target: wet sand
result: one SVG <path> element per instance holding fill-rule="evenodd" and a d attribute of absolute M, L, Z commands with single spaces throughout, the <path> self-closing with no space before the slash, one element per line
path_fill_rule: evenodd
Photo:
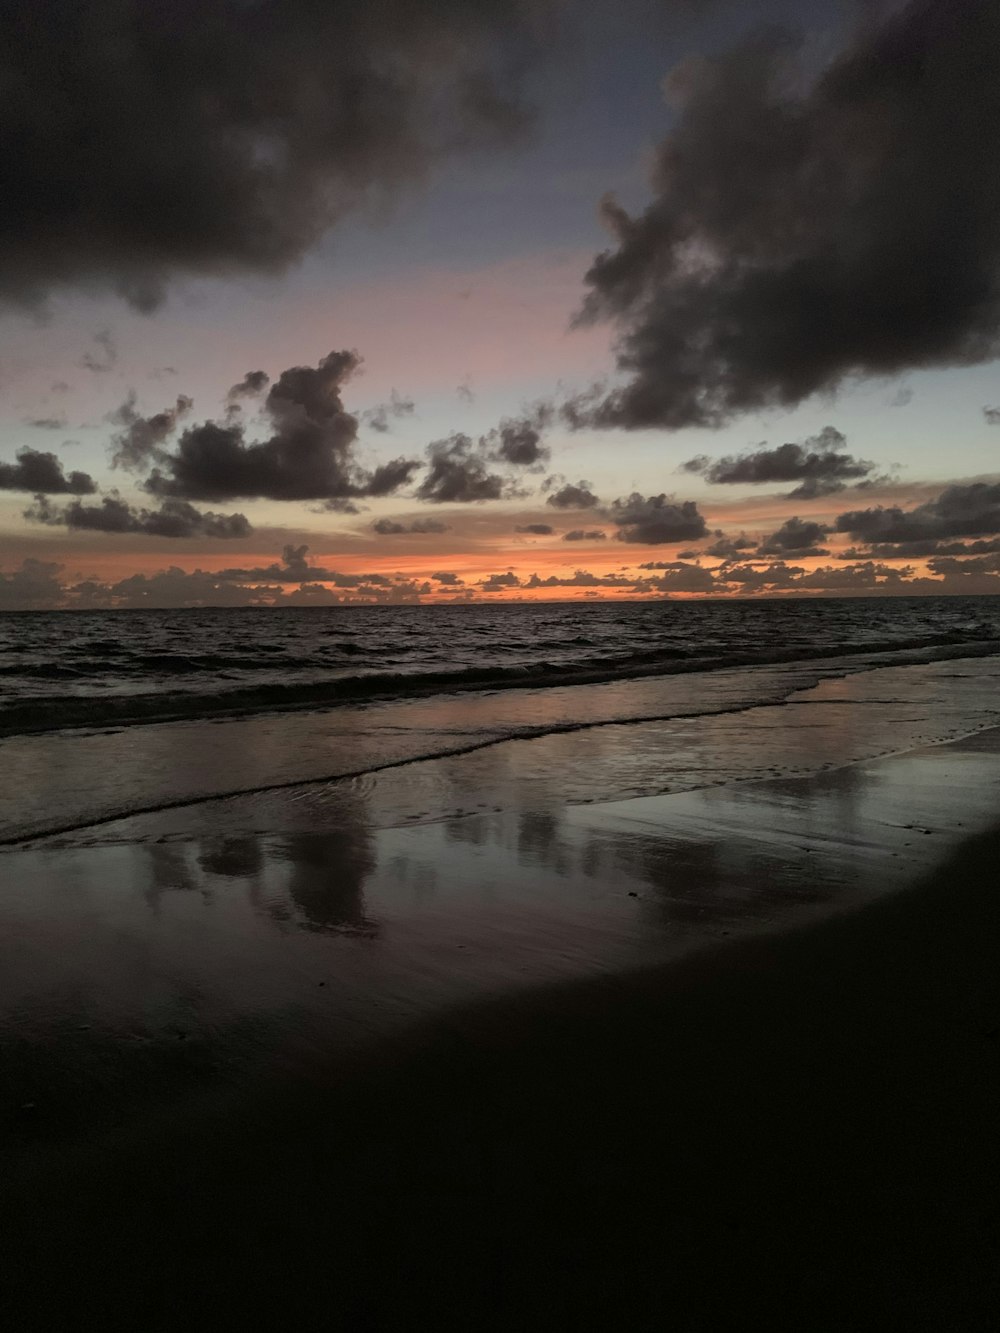
<path fill-rule="evenodd" d="M 9 852 L 3 862 L 8 950 L 3 982 L 6 1144 L 3 1269 L 16 1327 L 592 1328 L 994 1329 L 1000 1309 L 1000 982 L 996 961 L 1000 932 L 1000 731 L 820 775 L 551 812 L 548 821 L 485 815 L 436 827 L 365 831 L 360 816 L 316 844 L 244 838 L 223 828 L 203 842 Z"/>

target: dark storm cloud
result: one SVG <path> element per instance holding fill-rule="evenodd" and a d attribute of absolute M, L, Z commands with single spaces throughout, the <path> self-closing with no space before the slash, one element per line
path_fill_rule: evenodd
<path fill-rule="evenodd" d="M 109 330 L 103 330 L 94 334 L 93 341 L 97 346 L 97 350 L 84 352 L 79 363 L 80 367 L 99 374 L 109 373 L 116 366 L 118 359 L 118 351 L 116 343 Z M 2 270 L 0 270 L 0 293 L 2 293 Z M 3 160 L 3 149 L 0 147 L 0 161 Z M 0 224 L 0 236 L 4 233 Z"/>
<path fill-rule="evenodd" d="M 544 536 L 553 534 L 555 530 L 552 525 L 541 523 L 530 523 L 528 524 L 515 526 L 515 532 L 519 533 Z"/>
<path fill-rule="evenodd" d="M 36 495 L 34 505 L 23 512 L 27 520 L 54 526 L 65 526 L 71 529 L 147 535 L 166 538 L 183 538 L 202 537 L 224 539 L 245 537 L 253 531 L 244 515 L 237 513 L 227 515 L 199 511 L 185 501 L 169 498 L 163 501 L 158 511 L 133 507 L 116 495 L 103 495 L 100 504 L 87 505 L 77 499 L 60 508 L 50 505 L 43 495 Z"/>
<path fill-rule="evenodd" d="M 26 447 L 18 450 L 15 463 L 0 462 L 0 490 L 11 490 L 45 494 L 93 494 L 96 489 L 93 479 L 85 472 L 75 471 L 65 474 L 61 460 L 54 453 L 37 451 Z"/>
<path fill-rule="evenodd" d="M 712 460 L 702 454 L 681 464 L 681 471 L 700 474 L 711 484 L 769 484 L 796 481 L 800 484 L 787 494 L 787 498 L 812 498 L 841 491 L 850 483 L 870 478 L 876 464 L 844 452 L 845 436 L 832 426 L 827 426 L 819 434 L 800 443 L 791 442 L 772 448 L 761 446 L 738 455 Z"/>
<path fill-rule="evenodd" d="M 621 332 L 616 356 L 628 380 L 589 411 L 588 424 L 634 428 L 718 425 L 740 412 L 793 404 L 856 376 L 883 376 L 914 368 L 978 363 L 995 357 L 1000 345 L 1000 6 L 979 0 L 914 0 L 884 17 L 860 24 L 846 47 L 811 79 L 798 41 L 780 30 L 757 33 L 721 57 L 689 59 L 668 78 L 667 94 L 677 107 L 677 124 L 657 150 L 652 175 L 654 201 L 634 218 L 609 197 L 602 210 L 618 244 L 594 260 L 582 321 L 613 319 Z"/>
<path fill-rule="evenodd" d="M 615 500 L 605 512 L 607 517 L 619 527 L 617 539 L 624 542 L 640 544 L 657 544 L 695 540 L 708 535 L 707 526 L 695 503 L 690 501 L 679 503 L 664 494 L 646 497 L 634 492 L 630 496 Z"/>
<path fill-rule="evenodd" d="M 388 519 L 381 519 L 372 523 L 372 529 L 381 535 L 422 534 L 432 534 L 443 533 L 449 530 L 449 525 L 430 518 L 419 518 L 407 524 Z"/>
<path fill-rule="evenodd" d="M 174 405 L 149 417 L 144 417 L 136 411 L 136 394 L 131 390 L 124 402 L 110 415 L 109 421 L 120 428 L 112 437 L 111 467 L 129 470 L 145 470 L 155 461 L 166 462 L 167 456 L 161 447 L 176 428 L 178 422 L 192 410 L 193 400 L 185 395 L 178 395 Z"/>
<path fill-rule="evenodd" d="M 415 402 L 398 394 L 396 390 L 392 388 L 389 400 L 363 412 L 360 418 L 366 425 L 380 433 L 387 433 L 391 427 L 391 421 L 413 415 L 415 411 Z"/>
<path fill-rule="evenodd" d="M 983 414 L 987 424 L 1000 426 L 1000 407 L 983 406 Z"/>
<path fill-rule="evenodd" d="M 559 487 L 547 496 L 546 504 L 559 509 L 587 509 L 596 507 L 599 503 L 597 495 L 593 493 L 589 482 L 582 480 L 575 485 L 570 483 L 559 484 L 564 478 L 549 478 L 549 483 L 554 483 Z M 549 489 L 549 485 L 543 484 L 542 491 Z"/>
<path fill-rule="evenodd" d="M 300 257 L 347 211 L 384 201 L 397 187 L 419 183 L 441 153 L 519 138 L 529 118 L 518 92 L 527 60 L 551 44 L 551 0 L 381 0 L 369 5 L 337 0 L 201 0 L 197 3 L 150 4 L 143 0 L 33 0 L 32 5 L 5 5 L 0 53 L 0 168 L 5 183 L 0 232 L 0 296 L 29 302 L 66 283 L 115 290 L 143 310 L 155 306 L 172 276 L 182 273 L 278 272 Z"/>
<path fill-rule="evenodd" d="M 584 541 L 593 541 L 606 539 L 607 534 L 601 529 L 584 530 L 585 529 L 573 529 L 564 533 L 562 540 L 569 542 Z"/>
<path fill-rule="evenodd" d="M 204 501 L 262 498 L 277 500 L 322 500 L 332 507 L 345 508 L 353 497 L 388 495 L 409 480 L 419 464 L 401 458 L 366 472 L 354 458 L 358 419 L 343 408 L 342 388 L 361 362 L 355 351 L 329 353 L 316 367 L 297 366 L 285 370 L 270 387 L 263 408 L 273 431 L 266 440 L 248 441 L 243 423 L 233 417 L 224 423 L 208 421 L 183 431 L 175 452 L 164 456 L 145 484 L 150 493 Z"/>
<path fill-rule="evenodd" d="M 988 535 L 1000 532 L 1000 483 L 976 483 L 950 486 L 936 498 L 909 510 L 893 507 L 879 507 L 841 513 L 836 520 L 837 531 L 847 533 L 856 540 L 868 543 L 896 544 Z"/>
<path fill-rule="evenodd" d="M 765 537 L 757 551 L 758 556 L 781 555 L 792 553 L 800 557 L 826 555 L 830 552 L 821 548 L 820 544 L 829 531 L 828 527 L 820 523 L 793 517 L 788 520 L 776 531 Z"/>

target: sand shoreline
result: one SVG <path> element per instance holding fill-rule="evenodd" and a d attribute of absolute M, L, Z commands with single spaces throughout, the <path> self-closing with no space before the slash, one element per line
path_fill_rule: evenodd
<path fill-rule="evenodd" d="M 266 1078 L 216 1097 L 210 1079 L 198 1095 L 74 1139 L 18 1118 L 5 1209 L 5 1283 L 20 1327 L 308 1327 L 577 1327 L 981 1329 L 995 1327 L 1000 1297 L 1000 1229 L 993 1182 L 1000 1177 L 997 943 L 1000 937 L 998 789 L 1000 733 L 981 733 L 955 745 L 860 767 L 882 779 L 850 788 L 872 808 L 863 821 L 830 775 L 741 794 L 742 846 L 717 797 L 702 809 L 728 853 L 713 873 L 732 882 L 776 838 L 792 875 L 805 875 L 789 848 L 805 826 L 775 824 L 776 809 L 817 812 L 824 780 L 846 822 L 837 843 L 830 838 L 830 814 L 810 831 L 811 856 L 856 888 L 858 909 L 815 920 L 816 904 L 752 924 L 736 942 L 703 931 L 702 948 L 672 962 L 617 968 L 433 1006 L 412 1024 L 333 1062 L 322 1043 L 294 1042 Z M 916 813 L 937 810 L 931 837 L 899 818 L 900 800 Z M 625 846 L 632 815 L 593 808 L 574 819 L 617 822 Z M 873 899 L 856 867 L 902 890 Z M 685 820 L 698 823 L 698 794 L 688 794 Z M 705 860 L 686 865 L 689 878 L 705 873 Z"/>

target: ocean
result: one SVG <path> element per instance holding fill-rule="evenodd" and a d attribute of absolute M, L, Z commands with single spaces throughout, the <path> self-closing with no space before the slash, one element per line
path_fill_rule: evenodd
<path fill-rule="evenodd" d="M 173 811 L 178 830 L 211 817 L 194 807 L 226 799 L 226 812 L 259 832 L 328 817 L 347 786 L 364 793 L 373 820 L 383 826 L 440 819 L 531 802 L 592 803 L 766 776 L 799 774 L 959 735 L 996 722 L 996 673 L 1000 642 L 1000 601 L 994 597 L 758 601 L 338 607 L 329 608 L 12 613 L 0 617 L 0 746 L 5 792 L 0 807 L 0 838 L 6 844 L 53 834 L 65 837 L 142 836 L 139 817 Z M 831 726 L 821 735 L 789 724 L 795 702 L 827 698 Z M 476 752 L 508 744 L 505 780 L 498 785 L 496 757 L 477 774 Z M 422 779 L 421 761 L 449 759 L 454 779 L 433 778 Z M 780 726 L 768 726 L 774 709 L 784 710 Z"/>

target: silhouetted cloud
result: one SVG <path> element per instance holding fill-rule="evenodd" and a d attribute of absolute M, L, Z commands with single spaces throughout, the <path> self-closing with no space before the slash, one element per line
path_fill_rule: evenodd
<path fill-rule="evenodd" d="M 298 259 L 346 212 L 384 199 L 394 188 L 420 182 L 438 156 L 465 148 L 519 139 L 530 117 L 518 93 L 522 72 L 532 56 L 551 47 L 550 0 L 496 0 L 466 5 L 450 0 L 384 0 L 376 6 L 308 0 L 201 0 L 196 4 L 157 6 L 133 0 L 91 0 L 85 5 L 33 0 L 30 21 L 6 22 L 0 122 L 0 165 L 5 183 L 0 295 L 28 302 L 65 283 L 117 291 L 142 310 L 154 306 L 175 274 L 274 273 Z M 163 127 L 153 145 L 149 126 Z"/>
<path fill-rule="evenodd" d="M 736 559 L 758 545 L 757 540 L 744 532 L 732 536 L 720 535 L 712 544 L 705 548 L 703 553 L 708 556 L 725 560 Z"/>
<path fill-rule="evenodd" d="M 273 431 L 265 440 L 248 441 L 243 423 L 233 418 L 222 424 L 211 420 L 183 431 L 175 452 L 163 456 L 145 484 L 150 493 L 203 501 L 261 498 L 277 500 L 320 500 L 335 508 L 346 508 L 354 497 L 388 495 L 409 480 L 419 463 L 401 458 L 365 471 L 353 456 L 358 428 L 357 419 L 343 408 L 342 389 L 361 361 L 354 351 L 330 352 L 317 367 L 298 366 L 285 370 L 271 386 L 263 405 Z"/>
<path fill-rule="evenodd" d="M 0 610 L 40 609 L 58 605 L 64 600 L 65 592 L 60 577 L 63 568 L 60 564 L 29 558 L 22 561 L 21 566 L 7 574 L 0 571 Z"/>
<path fill-rule="evenodd" d="M 54 526 L 111 533 L 134 533 L 167 538 L 203 537 L 225 539 L 245 537 L 253 531 L 244 514 L 235 513 L 228 515 L 199 511 L 187 502 L 172 498 L 165 499 L 157 511 L 134 507 L 115 494 L 102 496 L 100 504 L 86 505 L 77 499 L 62 507 L 52 506 L 43 495 L 35 495 L 35 504 L 23 513 L 27 520 Z"/>
<path fill-rule="evenodd" d="M 702 475 L 710 484 L 759 484 L 798 481 L 799 485 L 787 494 L 787 498 L 811 498 L 844 490 L 849 482 L 869 478 L 876 468 L 873 462 L 856 458 L 842 450 L 847 439 L 835 427 L 827 426 L 819 434 L 800 443 L 786 443 L 774 448 L 764 446 L 715 460 L 701 454 L 681 464 L 681 470 Z"/>
<path fill-rule="evenodd" d="M 232 386 L 227 393 L 227 401 L 231 404 L 236 404 L 241 398 L 255 397 L 264 392 L 270 382 L 270 376 L 263 370 L 253 370 L 246 373 L 242 379 Z"/>
<path fill-rule="evenodd" d="M 584 541 L 593 541 L 606 539 L 607 534 L 601 529 L 593 529 L 589 530 L 579 529 L 573 529 L 564 533 L 562 540 L 569 542 Z"/>
<path fill-rule="evenodd" d="M 617 540 L 639 544 L 659 544 L 700 539 L 708 535 L 706 522 L 693 501 L 678 503 L 664 494 L 649 497 L 633 492 L 630 496 L 615 500 L 605 512 L 606 517 L 618 526 Z"/>
<path fill-rule="evenodd" d="M 431 503 L 474 502 L 497 500 L 516 493 L 516 487 L 510 479 L 489 469 L 490 457 L 468 435 L 457 433 L 445 439 L 431 443 L 427 448 L 428 471 L 417 489 L 418 498 Z"/>
<path fill-rule="evenodd" d="M 988 406 L 984 406 L 983 411 L 984 417 L 988 425 L 1000 425 L 1000 407 Z"/>
<path fill-rule="evenodd" d="M 544 523 L 530 523 L 523 525 L 515 525 L 515 533 L 537 535 L 544 536 L 549 535 L 553 535 L 555 530 L 552 525 Z"/>
<path fill-rule="evenodd" d="M 566 587 L 597 588 L 613 588 L 618 589 L 631 588 L 635 580 L 624 575 L 611 573 L 603 575 L 596 575 L 586 570 L 577 570 L 572 576 L 564 577 L 553 575 L 543 578 L 534 572 L 522 586 L 527 589 Z"/>
<path fill-rule="evenodd" d="M 87 473 L 75 470 L 65 475 L 61 461 L 54 453 L 37 451 L 28 447 L 18 450 L 15 463 L 0 462 L 0 490 L 11 490 L 29 492 L 37 494 L 92 494 L 97 489 L 93 480 Z"/>
<path fill-rule="evenodd" d="M 443 533 L 449 530 L 449 525 L 431 518 L 418 518 L 409 523 L 403 523 L 388 519 L 381 519 L 372 523 L 372 529 L 382 535 L 417 534 L 434 534 Z"/>
<path fill-rule="evenodd" d="M 505 573 L 495 573 L 480 582 L 478 586 L 485 592 L 501 591 L 512 588 L 517 588 L 521 586 L 520 579 L 510 570 Z"/>
<path fill-rule="evenodd" d="M 120 429 L 112 436 L 111 467 L 129 470 L 145 470 L 155 461 L 166 463 L 169 459 L 162 446 L 176 428 L 178 422 L 192 410 L 193 400 L 183 395 L 178 396 L 173 406 L 149 417 L 144 417 L 136 411 L 136 393 L 130 390 L 124 402 L 107 418 Z"/>
<path fill-rule="evenodd" d="M 596 506 L 600 503 L 597 495 L 593 493 L 590 482 L 582 480 L 576 484 L 566 483 L 563 478 L 551 478 L 547 481 L 558 486 L 547 498 L 546 503 L 558 509 L 588 509 Z M 542 490 L 550 489 L 549 485 L 543 483 Z"/>
<path fill-rule="evenodd" d="M 717 425 L 741 412 L 792 404 L 858 376 L 985 361 L 997 355 L 1000 304 L 1000 6 L 979 0 L 913 1 L 859 25 L 845 47 L 813 77 L 799 40 L 775 28 L 753 34 L 724 55 L 687 59 L 667 80 L 666 92 L 676 109 L 675 126 L 658 148 L 652 169 L 653 203 L 634 218 L 609 196 L 601 208 L 618 244 L 593 262 L 582 320 L 614 320 L 619 328 L 618 363 L 628 380 L 588 413 L 588 423 L 636 428 Z"/>
<path fill-rule="evenodd" d="M 829 551 L 821 548 L 820 544 L 829 531 L 828 527 L 820 523 L 793 517 L 788 520 L 776 531 L 765 537 L 756 553 L 761 556 L 794 554 L 799 557 L 828 555 Z"/>
<path fill-rule="evenodd" d="M 505 420 L 488 438 L 492 446 L 491 455 L 495 461 L 508 463 L 518 467 L 537 470 L 547 461 L 550 455 L 549 449 L 541 443 L 541 434 L 538 424 L 525 420 Z"/>
<path fill-rule="evenodd" d="M 1000 483 L 976 483 L 952 485 L 934 499 L 906 511 L 898 507 L 879 507 L 842 513 L 836 519 L 836 529 L 866 543 L 894 544 L 918 541 L 938 541 L 949 538 L 987 535 L 1000 532 Z"/>
<path fill-rule="evenodd" d="M 459 587 L 464 586 L 464 581 L 456 573 L 445 571 L 433 573 L 431 577 L 437 582 L 443 586 L 454 587 Z"/>
<path fill-rule="evenodd" d="M 391 420 L 404 418 L 415 413 L 415 402 L 411 399 L 402 397 L 392 388 L 389 400 L 365 411 L 361 415 L 361 419 L 366 425 L 380 433 L 389 432 Z"/>
<path fill-rule="evenodd" d="M 678 561 L 666 566 L 661 566 L 663 571 L 658 578 L 643 580 L 639 586 L 645 591 L 657 591 L 663 593 L 708 593 L 716 590 L 717 584 L 716 578 L 710 570 L 701 566 Z M 641 566 L 646 569 L 651 566 Z"/>
<path fill-rule="evenodd" d="M 948 556 L 953 557 L 983 555 L 1000 552 L 1000 538 L 972 541 L 938 541 L 929 539 L 888 543 L 873 543 L 863 549 L 852 547 L 838 553 L 839 558 L 847 560 L 874 559 L 926 558 L 932 556 Z"/>

